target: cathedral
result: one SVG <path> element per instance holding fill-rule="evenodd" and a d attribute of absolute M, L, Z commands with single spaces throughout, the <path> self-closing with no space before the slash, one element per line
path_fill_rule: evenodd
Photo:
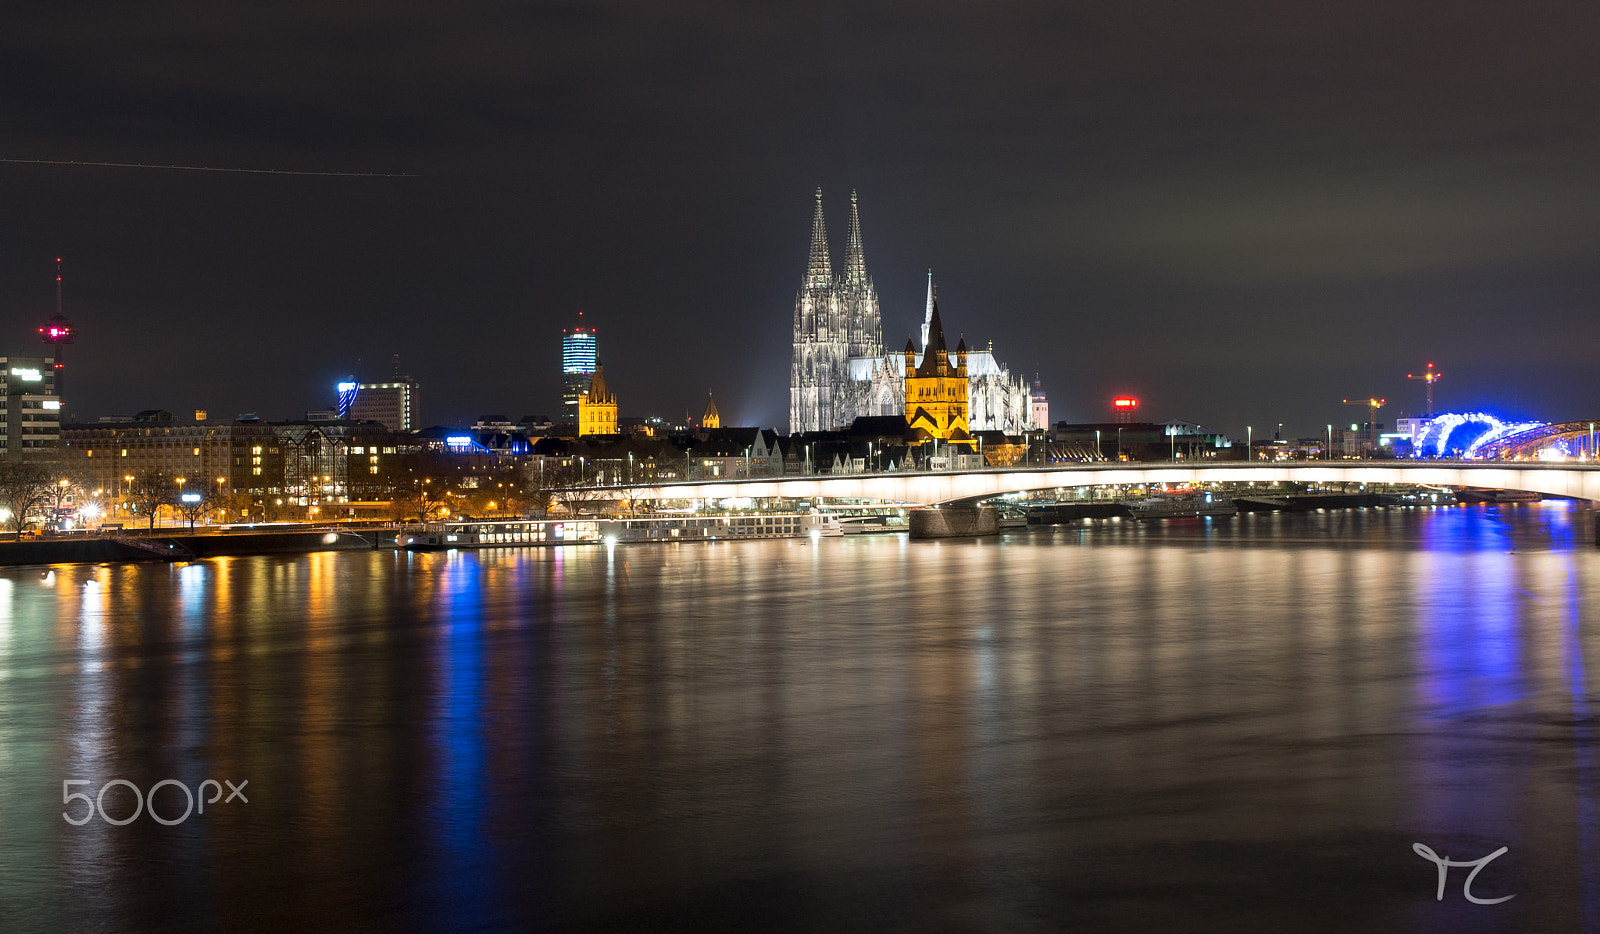
<path fill-rule="evenodd" d="M 809 263 L 794 305 L 790 433 L 847 428 L 857 417 L 907 414 L 906 382 L 908 369 L 914 371 L 927 351 L 935 312 L 934 287 L 930 270 L 920 352 L 909 359 L 884 347 L 878 296 L 865 263 L 856 193 L 852 191 L 844 268 L 840 276 L 833 274 L 819 187 L 817 191 Z M 1015 377 L 995 359 L 992 348 L 967 354 L 968 426 L 971 431 L 998 430 L 1015 435 L 1031 427 L 1029 392 L 1025 379 Z"/>

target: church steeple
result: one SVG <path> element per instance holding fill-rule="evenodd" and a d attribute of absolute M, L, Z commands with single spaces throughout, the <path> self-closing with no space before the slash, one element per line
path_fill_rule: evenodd
<path fill-rule="evenodd" d="M 948 367 L 948 354 L 943 330 L 936 301 L 934 301 L 928 314 L 928 329 L 933 343 L 924 345 L 923 369 L 929 368 L 932 360 L 932 366 L 939 367 Z"/>
<path fill-rule="evenodd" d="M 808 268 L 804 288 L 809 289 L 830 287 L 832 278 L 831 266 L 823 213 L 821 188 L 817 187 L 815 194 L 816 204 L 815 208 L 812 239 Z"/>
<path fill-rule="evenodd" d="M 931 267 L 927 274 L 928 283 L 927 288 L 925 311 L 925 317 L 921 331 L 921 339 L 924 352 L 927 349 L 930 335 L 930 326 L 933 319 L 935 304 L 935 288 L 932 278 Z"/>
<path fill-rule="evenodd" d="M 864 289 L 867 281 L 867 275 L 862 241 L 856 191 L 852 190 L 850 198 L 850 208 L 844 285 L 846 289 Z"/>
<path fill-rule="evenodd" d="M 720 427 L 720 415 L 711 394 L 708 391 L 708 402 L 702 418 L 702 429 L 716 429 Z"/>
<path fill-rule="evenodd" d="M 615 397 L 609 390 L 606 383 L 603 366 L 597 362 L 588 392 L 578 400 L 579 436 L 617 434 L 618 430 L 618 409 Z"/>

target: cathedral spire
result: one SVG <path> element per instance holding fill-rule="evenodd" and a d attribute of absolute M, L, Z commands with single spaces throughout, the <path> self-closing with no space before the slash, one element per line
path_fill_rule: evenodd
<path fill-rule="evenodd" d="M 922 350 L 927 351 L 930 334 L 930 326 L 933 320 L 936 299 L 931 267 L 927 273 L 928 279 L 925 313 L 925 317 L 921 331 Z"/>
<path fill-rule="evenodd" d="M 867 278 L 857 202 L 857 194 L 853 189 L 850 198 L 850 209 L 845 274 L 845 288 L 861 289 L 865 287 Z"/>
<path fill-rule="evenodd" d="M 815 288 L 825 288 L 831 285 L 832 274 L 822 206 L 822 192 L 820 186 L 815 191 L 816 203 L 809 263 L 804 287 L 808 289 Z"/>

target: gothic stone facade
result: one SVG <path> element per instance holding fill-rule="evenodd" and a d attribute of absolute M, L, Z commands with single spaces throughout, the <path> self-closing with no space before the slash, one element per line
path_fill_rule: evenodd
<path fill-rule="evenodd" d="M 858 417 L 904 414 L 906 366 L 902 354 L 885 352 L 878 296 L 865 264 L 856 194 L 852 191 L 844 271 L 838 276 L 833 275 L 820 194 L 817 189 L 809 263 L 794 305 L 790 433 L 808 432 L 846 427 Z M 1025 380 L 1013 377 L 989 350 L 969 354 L 969 422 L 971 430 L 998 430 L 1017 434 L 1030 426 L 1029 395 Z M 927 351 L 934 300 L 931 272 L 922 333 L 923 354 Z"/>

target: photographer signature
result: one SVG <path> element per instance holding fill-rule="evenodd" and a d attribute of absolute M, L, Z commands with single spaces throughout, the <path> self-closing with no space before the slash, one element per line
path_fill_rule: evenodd
<path fill-rule="evenodd" d="M 1514 894 L 1492 899 L 1484 899 L 1473 896 L 1471 886 L 1474 879 L 1487 864 L 1508 851 L 1508 847 L 1503 846 L 1486 856 L 1474 861 L 1457 861 L 1438 856 L 1430 847 L 1421 843 L 1414 843 L 1412 849 L 1420 856 L 1434 863 L 1438 869 L 1438 880 L 1436 900 L 1442 901 L 1449 867 L 1473 867 L 1463 885 L 1463 895 L 1469 902 L 1480 905 L 1491 905 L 1501 903 L 1515 897 Z"/>

